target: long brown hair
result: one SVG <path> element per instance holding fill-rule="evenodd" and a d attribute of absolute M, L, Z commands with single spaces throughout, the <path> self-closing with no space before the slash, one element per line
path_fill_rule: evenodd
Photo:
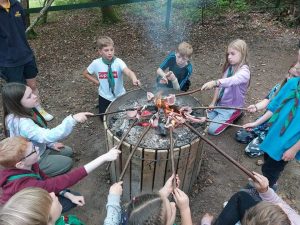
<path fill-rule="evenodd" d="M 125 210 L 126 216 L 128 219 L 127 225 L 145 225 L 149 224 L 156 225 L 165 225 L 166 223 L 166 219 L 165 210 L 163 210 L 163 200 L 159 194 L 157 193 L 153 193 L 151 194 L 144 194 L 136 197 L 131 200 L 131 202 L 126 205 Z"/>
<path fill-rule="evenodd" d="M 7 136 L 6 118 L 8 114 L 13 114 L 20 117 L 32 118 L 32 114 L 30 113 L 30 109 L 27 109 L 21 105 L 21 100 L 23 97 L 26 90 L 26 85 L 18 83 L 7 83 L 9 84 L 5 84 L 2 88 L 2 97 L 3 111 L 4 115 L 3 116 L 3 122 L 5 135 Z"/>

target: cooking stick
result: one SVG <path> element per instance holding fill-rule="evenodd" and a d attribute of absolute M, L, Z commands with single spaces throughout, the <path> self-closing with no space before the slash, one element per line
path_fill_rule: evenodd
<path fill-rule="evenodd" d="M 237 167 L 241 170 L 249 177 L 253 180 L 255 181 L 256 180 L 252 172 L 251 172 L 247 169 L 244 167 L 230 156 L 222 150 L 212 142 L 206 138 L 201 135 L 201 133 L 194 128 L 194 127 L 187 123 L 184 123 L 184 125 L 185 125 L 195 133 L 204 141 L 211 146 L 216 150 L 228 160 Z"/>
<path fill-rule="evenodd" d="M 207 106 L 198 106 L 200 107 L 196 107 L 192 108 L 192 110 L 203 109 L 226 109 L 241 110 L 248 111 L 248 108 L 237 107 L 233 107 L 219 106 L 211 106 L 213 107 Z"/>
<path fill-rule="evenodd" d="M 122 144 L 122 143 L 129 133 L 130 131 L 138 120 L 137 117 L 130 126 L 126 132 L 125 135 L 123 135 L 118 144 L 116 148 L 120 150 L 120 148 Z M 111 161 L 109 162 L 108 163 L 106 169 L 107 170 L 109 169 L 111 165 Z"/>
<path fill-rule="evenodd" d="M 222 124 L 235 127 L 242 128 L 244 127 L 242 125 L 238 125 L 230 123 L 222 122 L 215 121 L 208 119 L 205 120 L 208 122 L 217 123 L 218 124 Z"/>
<path fill-rule="evenodd" d="M 137 108 L 126 108 L 128 109 L 124 109 L 111 112 L 99 113 L 100 114 L 86 115 L 89 117 L 94 117 L 106 115 L 118 113 L 123 112 L 135 110 L 137 110 Z"/>
<path fill-rule="evenodd" d="M 192 94 L 196 92 L 201 91 L 201 88 L 200 88 L 190 91 L 182 93 L 176 94 L 175 93 L 176 98 L 178 96 L 182 96 Z"/>
<path fill-rule="evenodd" d="M 169 128 L 170 134 L 170 150 L 171 160 L 172 174 L 174 175 L 174 179 L 172 180 L 173 188 L 174 190 L 176 187 L 176 177 L 174 158 L 174 148 L 173 133 L 173 127 L 171 127 Z"/>
<path fill-rule="evenodd" d="M 123 169 L 119 178 L 119 181 L 122 181 L 123 178 L 130 162 L 132 157 L 134 153 L 138 147 L 143 138 L 147 133 L 151 127 L 151 124 L 149 124 L 140 137 L 136 144 L 134 148 L 131 152 L 129 156 Z"/>

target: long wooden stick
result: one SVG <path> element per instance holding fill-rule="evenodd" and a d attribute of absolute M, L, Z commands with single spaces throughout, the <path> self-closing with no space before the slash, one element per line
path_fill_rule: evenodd
<path fill-rule="evenodd" d="M 134 148 L 131 152 L 129 156 L 123 169 L 119 178 L 119 180 L 120 182 L 123 178 L 130 162 L 132 157 L 134 153 L 138 147 L 143 138 L 147 133 L 151 127 L 151 124 L 149 124 L 140 137 L 136 144 Z"/>
<path fill-rule="evenodd" d="M 137 117 L 130 126 L 126 132 L 122 137 L 119 142 L 116 148 L 119 149 L 120 149 L 121 146 L 123 141 L 124 141 L 124 140 L 128 135 L 130 131 L 138 120 Z M 107 166 L 106 169 L 107 170 L 109 169 L 111 165 L 111 161 L 109 161 Z"/>
<path fill-rule="evenodd" d="M 173 133 L 173 127 L 171 127 L 169 128 L 170 134 L 170 155 L 171 161 L 172 173 L 174 176 L 174 178 L 172 182 L 174 190 L 176 187 L 176 175 L 174 159 L 174 148 Z"/>
<path fill-rule="evenodd" d="M 242 125 L 238 125 L 230 123 L 222 122 L 215 121 L 208 119 L 205 120 L 208 122 L 220 124 L 222 124 L 235 127 L 242 128 L 244 127 Z"/>
<path fill-rule="evenodd" d="M 201 106 L 197 107 L 193 107 L 192 110 L 203 109 L 226 109 L 239 110 L 248 111 L 248 108 L 239 107 L 235 107 L 219 106 L 212 106 L 214 107 L 206 106 Z"/>
<path fill-rule="evenodd" d="M 115 111 L 102 113 L 90 115 L 86 115 L 89 117 L 94 117 L 106 115 L 118 113 L 123 112 L 135 110 L 137 110 L 137 108 L 126 108 L 128 109 L 124 109 Z"/>
<path fill-rule="evenodd" d="M 242 171 L 248 176 L 252 179 L 255 180 L 256 180 L 252 172 L 251 172 L 247 169 L 244 167 L 230 156 L 222 150 L 212 142 L 206 138 L 201 135 L 201 133 L 194 128 L 194 127 L 187 123 L 184 123 L 184 125 L 185 125 L 195 133 L 204 141 L 211 146 L 227 159 L 238 168 Z"/>
<path fill-rule="evenodd" d="M 175 94 L 176 97 L 181 96 L 192 94 L 196 92 L 201 91 L 201 88 L 199 88 L 194 90 L 186 92 L 183 93 Z"/>

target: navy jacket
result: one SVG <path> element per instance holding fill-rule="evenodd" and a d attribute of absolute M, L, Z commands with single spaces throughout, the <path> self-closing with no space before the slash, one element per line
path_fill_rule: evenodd
<path fill-rule="evenodd" d="M 11 6 L 8 13 L 4 8 L 0 7 L 0 67 L 14 67 L 23 65 L 29 62 L 33 59 L 33 53 L 27 41 L 25 33 L 25 13 L 21 5 L 18 1 L 14 0 L 10 0 Z"/>

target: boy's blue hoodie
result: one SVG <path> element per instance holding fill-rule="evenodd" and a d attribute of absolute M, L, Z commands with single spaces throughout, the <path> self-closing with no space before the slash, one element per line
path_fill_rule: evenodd
<path fill-rule="evenodd" d="M 27 41 L 25 33 L 25 14 L 24 10 L 19 2 L 15 0 L 10 0 L 10 8 L 8 13 L 4 8 L 0 6 L 0 67 L 14 67 L 23 65 L 29 62 L 33 59 L 33 53 Z"/>

